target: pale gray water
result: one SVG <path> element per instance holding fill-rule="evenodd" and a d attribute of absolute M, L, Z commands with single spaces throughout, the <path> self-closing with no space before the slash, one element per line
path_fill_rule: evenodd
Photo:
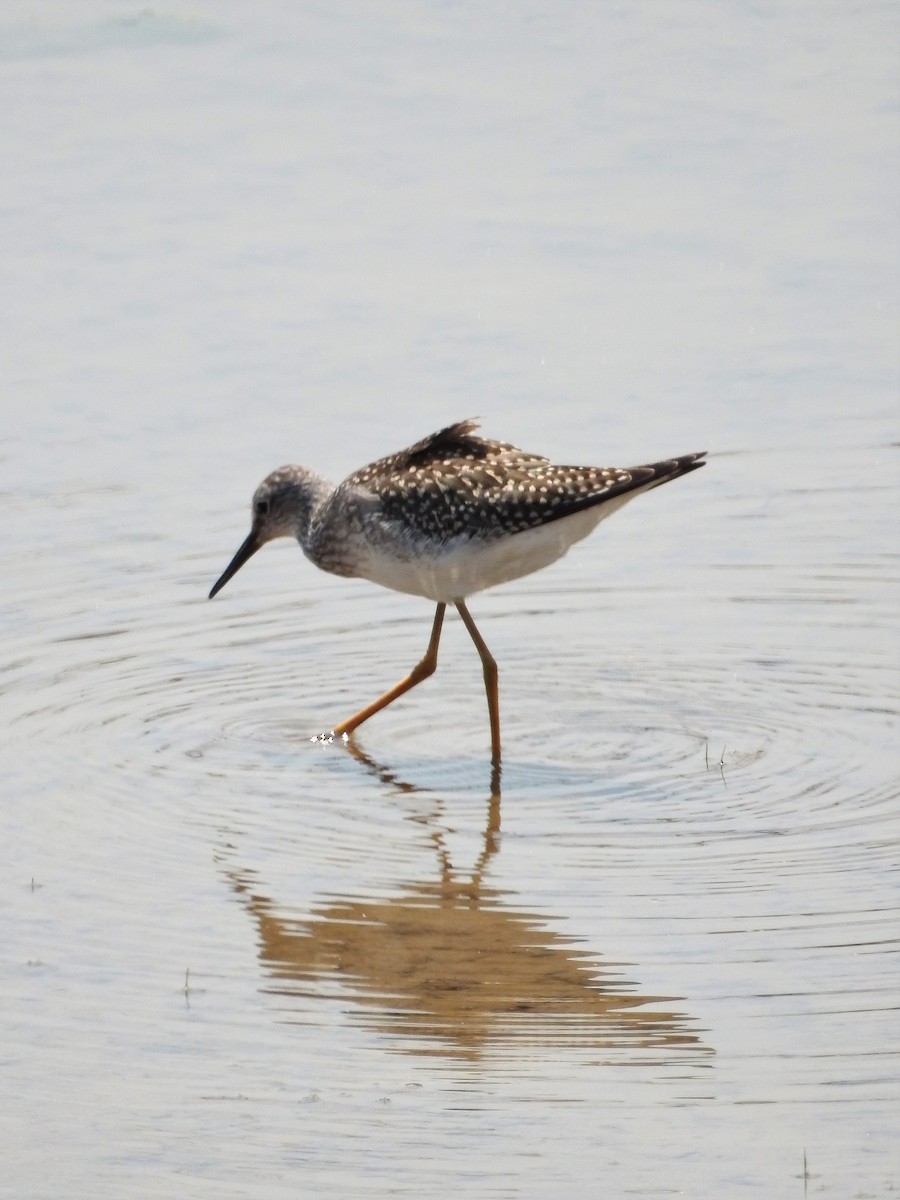
<path fill-rule="evenodd" d="M 878 1197 L 897 1192 L 898 1025 L 898 358 L 897 13 L 892 5 L 244 5 L 204 2 L 159 8 L 85 3 L 6 5 L 0 18 L 0 189 L 3 547 L 0 823 L 0 1194 L 18 1197 L 543 1196 Z M 708 447 L 709 467 L 637 501 L 553 569 L 473 600 L 470 607 L 500 664 L 504 746 L 502 798 L 492 798 L 480 664 L 458 621 L 448 621 L 438 675 L 360 731 L 360 756 L 308 740 L 395 681 L 424 651 L 432 613 L 425 603 L 317 574 L 287 542 L 262 551 L 212 604 L 204 596 L 245 533 L 251 491 L 281 461 L 304 461 L 335 478 L 454 419 L 481 414 L 486 433 L 565 460 L 624 465 Z"/>

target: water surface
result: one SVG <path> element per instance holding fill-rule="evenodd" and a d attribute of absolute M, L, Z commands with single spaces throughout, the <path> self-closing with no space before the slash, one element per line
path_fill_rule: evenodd
<path fill-rule="evenodd" d="M 145 10 L 123 3 L 8 7 L 0 23 L 3 185 L 2 608 L 2 1133 L 3 1185 L 15 1196 L 486 1196 L 880 1197 L 898 1189 L 898 554 L 896 15 L 890 5 L 614 8 L 389 6 L 315 11 L 274 3 Z M 350 747 L 310 741 L 396 680 L 423 654 L 431 623 L 428 604 L 317 573 L 287 541 L 265 550 L 210 604 L 204 596 L 245 534 L 252 488 L 281 461 L 306 462 L 334 478 L 454 420 L 481 413 L 485 433 L 564 460 L 625 465 L 709 447 L 708 468 L 638 500 L 552 569 L 470 601 L 500 668 L 505 762 L 493 777 L 479 661 L 459 621 L 447 619 L 437 675 L 364 727 Z"/>

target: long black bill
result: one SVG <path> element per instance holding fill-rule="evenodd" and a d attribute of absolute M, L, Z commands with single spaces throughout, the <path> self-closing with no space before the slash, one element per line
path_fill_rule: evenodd
<path fill-rule="evenodd" d="M 209 594 L 209 599 L 213 598 L 237 572 L 260 548 L 263 543 L 259 539 L 257 532 L 254 528 L 240 547 L 223 573 L 213 586 Z"/>

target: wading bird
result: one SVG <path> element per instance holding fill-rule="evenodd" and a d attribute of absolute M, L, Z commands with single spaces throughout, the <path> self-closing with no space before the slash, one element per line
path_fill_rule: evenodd
<path fill-rule="evenodd" d="M 499 765 L 501 750 L 497 665 L 468 611 L 466 600 L 474 593 L 539 570 L 563 556 L 571 545 L 588 535 L 599 522 L 635 496 L 703 466 L 705 451 L 632 468 L 562 466 L 506 443 L 487 440 L 476 435 L 477 422 L 470 420 L 453 424 L 399 452 L 359 469 L 336 487 L 304 466 L 284 466 L 270 474 L 253 494 L 251 532 L 211 590 L 211 599 L 266 542 L 281 536 L 295 537 L 307 557 L 322 570 L 342 576 L 364 578 L 388 588 L 424 597 L 437 605 L 426 654 L 403 680 L 331 731 L 345 736 L 434 672 L 446 605 L 454 604 L 481 657 L 488 703 L 493 761 Z"/>

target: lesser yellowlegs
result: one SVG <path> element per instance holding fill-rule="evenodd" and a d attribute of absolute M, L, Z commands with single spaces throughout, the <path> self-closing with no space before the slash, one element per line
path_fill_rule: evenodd
<path fill-rule="evenodd" d="M 449 602 L 455 606 L 481 657 L 488 702 L 493 761 L 499 763 L 501 753 L 497 666 L 464 603 L 471 594 L 541 569 L 562 556 L 603 519 L 636 495 L 702 467 L 705 451 L 628 469 L 553 465 L 547 458 L 475 435 L 476 421 L 455 423 L 400 452 L 361 468 L 336 487 L 303 466 L 285 466 L 268 475 L 253 495 L 251 532 L 209 593 L 211 599 L 263 544 L 280 536 L 295 536 L 307 557 L 321 569 L 342 576 L 364 578 L 389 588 L 431 599 L 437 606 L 426 654 L 404 679 L 331 732 L 345 736 L 435 671 L 444 613 Z"/>

